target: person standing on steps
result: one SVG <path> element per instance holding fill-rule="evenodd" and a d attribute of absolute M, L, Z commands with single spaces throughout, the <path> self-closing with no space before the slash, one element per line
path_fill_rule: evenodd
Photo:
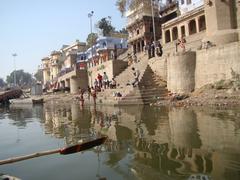
<path fill-rule="evenodd" d="M 99 80 L 95 79 L 94 84 L 94 88 L 97 89 L 99 85 L 98 81 Z"/>
<path fill-rule="evenodd" d="M 151 59 L 152 55 L 151 57 L 151 44 L 149 42 L 147 45 L 148 57 L 148 59 Z"/>
<path fill-rule="evenodd" d="M 163 48 L 160 42 L 159 45 L 159 56 L 161 57 L 163 53 Z"/>
<path fill-rule="evenodd" d="M 138 86 L 139 81 L 140 71 L 136 69 L 133 67 L 132 66 L 132 70 L 134 77 L 134 81 L 132 82 L 132 86 L 135 87 L 136 87 L 137 84 Z"/>
<path fill-rule="evenodd" d="M 109 88 L 109 80 L 107 75 L 105 71 L 104 73 L 103 77 L 103 81 L 104 89 Z"/>
<path fill-rule="evenodd" d="M 98 72 L 97 80 L 98 78 L 98 83 L 100 90 L 102 87 L 102 74 L 101 76 Z"/>
<path fill-rule="evenodd" d="M 151 47 L 151 57 L 155 57 L 155 42 L 152 42 Z"/>
<path fill-rule="evenodd" d="M 137 63 L 137 57 L 135 53 L 133 56 L 133 59 L 134 63 Z"/>
<path fill-rule="evenodd" d="M 127 55 L 128 59 L 128 66 L 130 66 L 133 62 L 133 60 L 131 54 L 128 53 L 128 57 Z"/>
<path fill-rule="evenodd" d="M 162 51 L 162 46 L 160 42 L 158 41 L 157 40 L 156 48 L 156 52 L 157 56 L 161 57 L 163 52 Z"/>

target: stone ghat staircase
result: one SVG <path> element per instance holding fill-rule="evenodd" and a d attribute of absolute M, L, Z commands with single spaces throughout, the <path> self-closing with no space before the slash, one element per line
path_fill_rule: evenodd
<path fill-rule="evenodd" d="M 140 61 L 131 65 L 115 78 L 118 85 L 116 89 L 106 89 L 102 92 L 98 93 L 97 103 L 101 104 L 128 105 L 137 105 L 150 104 L 160 100 L 166 100 L 168 92 L 166 88 L 166 82 L 162 81 L 161 78 L 154 74 L 154 73 L 148 64 L 148 60 L 146 55 L 142 54 L 137 58 L 141 60 Z M 132 85 L 126 85 L 129 83 L 133 82 L 134 78 L 131 68 L 134 67 L 140 71 L 139 84 L 137 87 L 132 87 Z M 114 97 L 114 93 L 118 93 L 118 92 L 122 94 L 122 97 Z"/>
<path fill-rule="evenodd" d="M 150 66 L 146 66 L 148 67 L 146 68 L 139 84 L 138 87 L 133 88 L 130 92 L 119 100 L 118 101 L 118 105 L 124 105 L 143 104 L 149 104 L 154 103 L 157 101 L 163 100 L 167 100 L 168 92 L 168 90 L 166 88 L 166 82 L 163 81 L 159 76 L 155 75 Z"/>
<path fill-rule="evenodd" d="M 127 83 L 131 84 L 133 82 L 134 78 L 133 71 L 132 72 L 132 67 L 139 70 L 140 72 L 139 80 L 141 80 L 146 69 L 148 65 L 148 61 L 147 57 L 143 54 L 142 54 L 138 56 L 138 61 L 140 62 L 134 63 L 126 68 L 122 73 L 115 77 L 115 79 L 118 85 L 118 88 L 122 88 L 126 87 Z"/>

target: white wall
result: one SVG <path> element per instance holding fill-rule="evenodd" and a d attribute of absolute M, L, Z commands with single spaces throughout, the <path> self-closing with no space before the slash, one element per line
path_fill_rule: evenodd
<path fill-rule="evenodd" d="M 187 4 L 187 0 L 183 0 L 184 2 L 184 4 L 182 4 L 182 0 L 179 0 L 179 7 L 181 14 L 187 13 L 188 12 L 194 9 L 203 5 L 204 4 L 204 0 L 191 0 L 191 4 Z"/>

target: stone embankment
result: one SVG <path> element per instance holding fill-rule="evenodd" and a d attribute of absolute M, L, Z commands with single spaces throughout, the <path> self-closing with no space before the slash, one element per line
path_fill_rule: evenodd
<path fill-rule="evenodd" d="M 220 107 L 239 106 L 240 104 L 240 79 L 232 78 L 234 79 L 226 80 L 222 80 L 217 82 L 217 83 L 206 85 L 192 93 L 188 94 L 169 94 L 170 97 L 168 101 L 159 101 L 152 105 L 158 106 L 165 105 L 185 107 L 190 106 L 215 106 Z"/>
<path fill-rule="evenodd" d="M 189 94 L 173 94 L 169 93 L 168 97 L 164 99 L 162 99 L 154 103 L 150 103 L 150 106 L 175 106 L 179 107 L 198 106 L 214 106 L 221 107 L 240 106 L 240 80 L 236 79 L 232 79 L 228 80 L 223 80 L 216 82 L 218 83 L 206 85 L 199 89 Z M 77 94 L 73 95 L 68 93 L 57 93 L 53 94 L 49 94 L 43 95 L 45 102 L 52 102 L 50 101 L 59 102 L 70 102 L 77 101 Z M 85 104 L 91 104 L 92 102 L 88 100 L 87 95 L 86 93 L 85 98 Z"/>

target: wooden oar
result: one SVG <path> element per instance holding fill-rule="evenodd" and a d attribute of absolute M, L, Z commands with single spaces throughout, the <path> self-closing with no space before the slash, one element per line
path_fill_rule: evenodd
<path fill-rule="evenodd" d="M 3 160 L 0 160 L 0 165 L 1 165 L 18 162 L 19 161 L 21 161 L 34 158 L 37 157 L 45 156 L 47 155 L 59 153 L 62 155 L 66 155 L 75 153 L 89 149 L 102 144 L 106 141 L 107 137 L 105 136 L 102 137 L 91 141 L 90 141 L 80 144 L 75 145 L 68 147 L 65 148 L 52 150 L 39 152 L 28 155 L 11 158 Z"/>

